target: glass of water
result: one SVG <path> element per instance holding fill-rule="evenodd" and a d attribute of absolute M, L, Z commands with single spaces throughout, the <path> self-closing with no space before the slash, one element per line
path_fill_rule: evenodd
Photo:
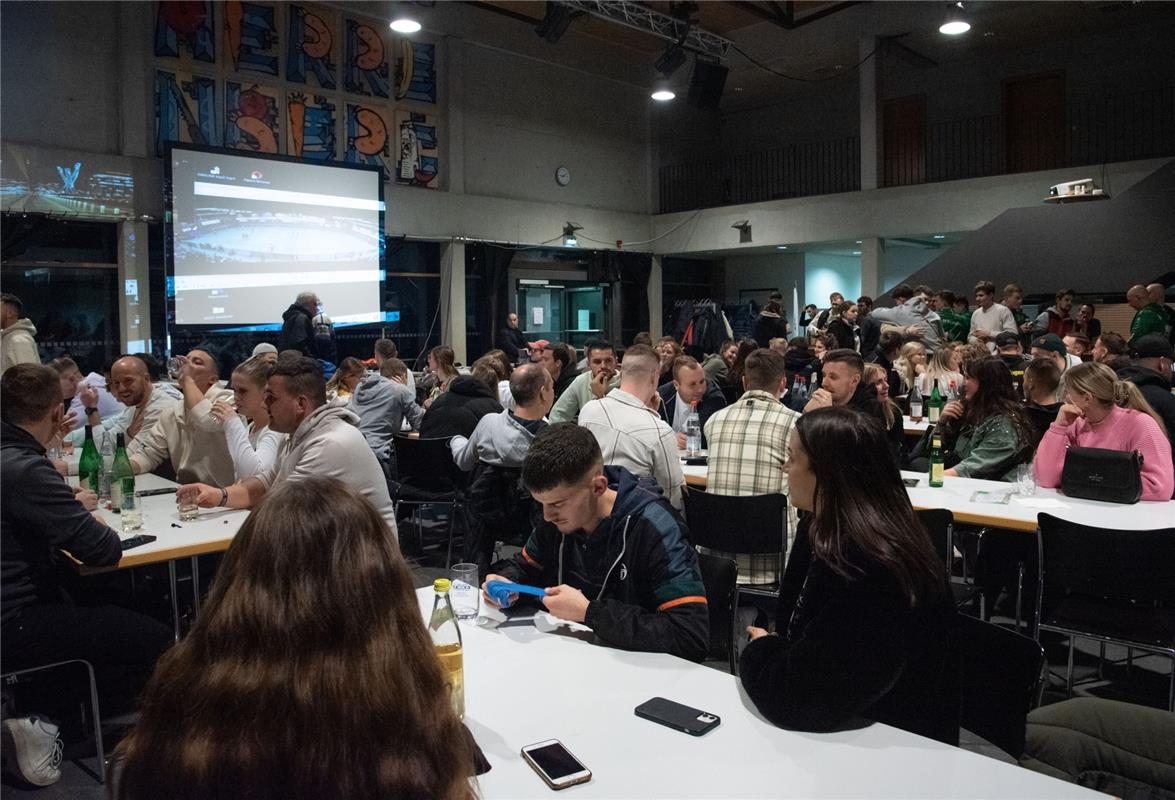
<path fill-rule="evenodd" d="M 479 609 L 480 593 L 478 577 L 478 565 L 473 563 L 458 563 L 451 568 L 451 587 L 450 596 L 455 614 L 460 619 L 470 619 L 477 616 Z"/>
<path fill-rule="evenodd" d="M 183 367 L 186 362 L 186 357 L 180 356 L 173 356 L 166 361 L 166 366 L 169 377 L 173 380 L 178 380 L 182 371 Z"/>
<path fill-rule="evenodd" d="M 1030 497 L 1036 495 L 1037 485 L 1032 462 L 1018 465 L 1016 471 L 1016 484 L 1018 494 L 1025 497 Z"/>
<path fill-rule="evenodd" d="M 199 509 L 194 496 L 190 498 L 185 498 L 178 501 L 178 516 L 181 521 L 191 521 L 197 519 L 199 514 Z"/>

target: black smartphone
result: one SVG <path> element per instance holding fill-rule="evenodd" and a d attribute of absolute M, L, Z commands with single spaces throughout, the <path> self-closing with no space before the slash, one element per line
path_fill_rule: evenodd
<path fill-rule="evenodd" d="M 691 466 L 707 466 L 707 456 L 694 456 L 685 458 L 685 464 Z"/>
<path fill-rule="evenodd" d="M 521 749 L 521 756 L 538 774 L 551 789 L 558 790 L 574 785 L 591 781 L 592 772 L 585 766 L 558 740 L 550 739 L 526 746 Z"/>
<path fill-rule="evenodd" d="M 721 720 L 719 716 L 660 697 L 655 697 L 635 707 L 635 715 L 695 736 L 701 736 L 718 726 Z"/>
<path fill-rule="evenodd" d="M 152 535 L 141 534 L 121 541 L 121 546 L 123 551 L 125 551 L 156 541 L 157 537 Z"/>
<path fill-rule="evenodd" d="M 916 488 L 919 484 L 919 480 L 914 478 L 902 478 L 902 481 L 905 486 L 909 488 Z"/>
<path fill-rule="evenodd" d="M 136 494 L 141 497 L 161 495 L 172 494 L 176 493 L 178 487 L 172 487 L 170 488 L 161 488 L 137 491 Z"/>

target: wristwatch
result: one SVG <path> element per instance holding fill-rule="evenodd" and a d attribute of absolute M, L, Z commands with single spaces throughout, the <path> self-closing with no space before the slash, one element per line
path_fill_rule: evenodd
<path fill-rule="evenodd" d="M 96 407 L 85 407 L 84 411 L 87 416 L 93 415 L 98 413 L 99 409 Z"/>

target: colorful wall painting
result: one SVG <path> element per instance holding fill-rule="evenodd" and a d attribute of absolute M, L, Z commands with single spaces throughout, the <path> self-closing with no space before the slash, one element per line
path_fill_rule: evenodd
<path fill-rule="evenodd" d="M 162 0 L 157 7 L 154 40 L 154 52 L 157 57 L 180 58 L 182 53 L 190 54 L 191 59 L 208 63 L 216 63 L 216 32 L 214 16 L 215 4 L 210 0 Z"/>
<path fill-rule="evenodd" d="M 262 153 L 278 154 L 278 148 L 281 116 L 279 111 L 280 93 L 277 89 L 229 80 L 225 84 L 225 116 L 224 143 L 226 147 Z"/>
<path fill-rule="evenodd" d="M 287 10 L 288 18 L 288 31 L 286 73 L 287 80 L 297 83 L 311 83 L 325 89 L 336 89 L 336 17 L 332 13 L 301 5 L 290 5 Z"/>
<path fill-rule="evenodd" d="M 156 73 L 155 100 L 156 120 L 156 151 L 161 157 L 164 152 L 164 143 L 171 141 L 192 144 L 220 146 L 221 141 L 219 120 L 216 113 L 216 80 L 210 77 L 158 69 Z"/>
<path fill-rule="evenodd" d="M 395 178 L 397 183 L 433 188 L 438 187 L 439 161 L 438 152 L 437 129 L 434 116 L 406 111 L 397 111 L 395 115 L 398 145 Z"/>
<path fill-rule="evenodd" d="M 358 20 L 344 18 L 345 36 L 345 51 L 343 77 L 343 90 L 357 94 L 385 98 L 389 97 L 389 66 L 384 43 L 379 31 L 367 24 Z"/>
<path fill-rule="evenodd" d="M 437 76 L 435 58 L 435 45 L 417 42 L 401 37 L 398 43 L 396 99 L 407 99 L 436 104 Z"/>
<path fill-rule="evenodd" d="M 346 161 L 353 163 L 383 166 L 385 176 L 390 175 L 391 162 L 391 148 L 387 112 L 383 107 L 371 105 L 347 103 L 345 120 L 346 132 Z"/>
<path fill-rule="evenodd" d="M 321 95 L 308 96 L 300 92 L 289 92 L 287 99 L 287 113 L 288 117 L 286 151 L 288 155 L 312 161 L 329 161 L 336 159 L 336 106 L 333 100 Z"/>
<path fill-rule="evenodd" d="M 271 3 L 246 2 L 231 0 L 222 6 L 224 18 L 225 36 L 225 49 L 228 54 L 228 66 L 235 71 L 254 71 L 277 76 L 280 49 L 275 6 Z"/>

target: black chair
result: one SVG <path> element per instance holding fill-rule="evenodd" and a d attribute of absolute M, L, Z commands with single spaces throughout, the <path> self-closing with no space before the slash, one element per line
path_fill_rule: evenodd
<path fill-rule="evenodd" d="M 413 516 L 423 505 L 448 505 L 450 510 L 445 568 L 451 565 L 455 523 L 464 506 L 468 475 L 457 468 L 453 460 L 448 438 L 416 438 L 397 434 L 393 439 L 398 478 L 391 498 L 396 508 L 405 504 L 413 507 Z"/>
<path fill-rule="evenodd" d="M 1036 630 L 1063 633 L 1069 638 L 1066 687 L 1071 695 L 1073 682 L 1074 636 L 1166 655 L 1173 661 L 1168 703 L 1169 710 L 1175 711 L 1175 528 L 1135 531 L 1090 527 L 1042 513 L 1038 517 L 1037 539 L 1040 568 L 1037 595 Z"/>
<path fill-rule="evenodd" d="M 736 645 L 738 605 L 737 564 L 732 559 L 704 554 L 698 554 L 699 566 L 706 592 L 709 616 L 710 658 L 728 658 L 731 674 L 737 675 L 737 649 Z"/>
<path fill-rule="evenodd" d="M 719 495 L 708 492 L 689 491 L 685 495 L 685 512 L 691 544 L 727 553 L 746 554 L 767 554 L 779 557 L 781 564 L 786 550 L 787 522 L 787 497 L 781 494 L 741 496 Z M 771 585 L 738 587 L 741 592 L 776 598 L 779 587 L 777 582 Z"/>
<path fill-rule="evenodd" d="M 945 564 L 949 577 L 954 558 L 954 522 L 953 513 L 947 509 L 922 509 L 914 511 L 931 539 L 933 545 Z M 964 582 L 959 583 L 951 578 L 950 583 L 957 608 L 978 602 L 980 615 L 982 618 L 984 609 L 982 595 L 973 584 L 966 583 L 964 573 Z"/>
<path fill-rule="evenodd" d="M 1023 754 L 1025 746 L 1026 718 L 1029 711 L 1039 705 L 1047 669 L 1047 661 L 1042 647 L 1032 638 L 970 616 L 960 614 L 957 618 L 957 633 L 960 661 L 960 725 L 1017 758 Z"/>

